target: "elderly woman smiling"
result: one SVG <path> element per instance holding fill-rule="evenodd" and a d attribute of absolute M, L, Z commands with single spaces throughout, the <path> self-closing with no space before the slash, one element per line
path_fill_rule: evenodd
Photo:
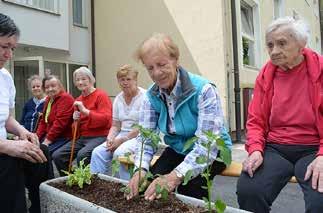
<path fill-rule="evenodd" d="M 61 82 L 58 77 L 53 75 L 49 75 L 43 79 L 43 89 L 47 95 L 46 101 L 45 101 L 42 119 L 40 121 L 39 126 L 37 130 L 37 136 L 41 139 L 43 144 L 48 146 L 51 155 L 60 147 L 69 141 L 71 137 L 71 129 L 74 98 L 69 94 L 65 90 Z"/>
<path fill-rule="evenodd" d="M 240 208 L 254 212 L 269 212 L 273 202 L 290 178 L 295 175 L 303 191 L 305 203 L 306 212 L 322 212 L 323 204 L 323 115 L 323 82 L 322 67 L 323 61 L 322 56 L 305 47 L 309 36 L 304 23 L 300 20 L 295 20 L 289 16 L 275 20 L 268 28 L 266 32 L 266 44 L 270 58 L 257 77 L 254 94 L 249 110 L 249 115 L 247 123 L 247 138 L 246 149 L 249 155 L 243 164 L 243 171 L 237 185 L 237 192 Z"/>
<path fill-rule="evenodd" d="M 224 126 L 224 119 L 219 96 L 216 88 L 212 83 L 200 76 L 187 72 L 184 68 L 179 65 L 179 49 L 169 36 L 162 34 L 154 34 L 140 45 L 137 51 L 137 57 L 143 64 L 146 68 L 150 77 L 155 82 L 147 92 L 142 104 L 139 116 L 139 124 L 156 132 L 161 131 L 164 135 L 164 142 L 169 145 L 163 152 L 155 164 L 150 168 L 150 162 L 155 151 L 149 143 L 144 147 L 143 166 L 142 177 L 145 175 L 148 169 L 155 175 L 163 175 L 154 179 L 145 192 L 145 199 L 152 200 L 156 198 L 156 186 L 159 185 L 168 189 L 168 191 L 172 191 L 178 186 L 179 193 L 199 198 L 207 197 L 207 190 L 201 187 L 207 185 L 205 180 L 200 174 L 206 166 L 196 163 L 195 158 L 206 152 L 205 145 L 206 141 L 203 132 L 208 131 L 221 134 L 227 145 L 231 146 L 231 140 Z M 216 161 L 218 153 L 216 145 L 212 145 L 210 157 L 212 166 L 210 179 L 225 169 L 224 163 Z M 129 182 L 130 191 L 128 199 L 138 195 L 138 189 L 139 175 L 139 171 L 137 171 Z M 199 137 L 198 141 L 190 147 L 189 151 L 184 151 L 184 145 L 188 139 L 194 136 Z M 185 186 L 181 185 L 186 172 L 191 169 L 193 173 L 193 179 Z M 135 164 L 138 169 L 139 163 L 140 150 L 138 147 L 135 158 Z M 137 137 L 139 141 L 142 137 Z"/>
<path fill-rule="evenodd" d="M 32 132 L 36 131 L 37 127 L 37 123 L 40 115 L 43 110 L 43 108 L 45 100 L 45 96 L 42 89 L 42 81 L 41 77 L 37 75 L 32 75 L 28 80 L 28 87 L 31 92 L 33 96 L 32 98 L 28 100 L 24 106 L 20 123 L 28 130 Z"/>
<path fill-rule="evenodd" d="M 85 158 L 85 165 L 90 163 L 91 156 L 93 149 L 104 142 L 111 126 L 112 120 L 112 103 L 106 92 L 100 89 L 94 88 L 95 79 L 91 71 L 85 67 L 81 67 L 73 72 L 73 78 L 75 86 L 81 91 L 81 95 L 74 101 L 75 110 L 73 115 L 73 119 L 79 121 L 79 132 L 80 138 L 76 141 L 74 149 L 75 153 L 77 153 L 76 158 L 78 163 Z M 63 175 L 62 170 L 68 170 L 68 164 L 71 151 L 71 141 L 62 147 L 53 155 L 53 159 L 62 176 Z"/>

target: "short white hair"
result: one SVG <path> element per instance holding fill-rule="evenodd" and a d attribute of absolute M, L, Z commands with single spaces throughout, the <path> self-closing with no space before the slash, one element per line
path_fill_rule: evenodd
<path fill-rule="evenodd" d="M 86 67 L 83 66 L 79 68 L 74 71 L 73 76 L 73 80 L 75 84 L 76 76 L 78 74 L 83 74 L 87 76 L 92 84 L 96 83 L 95 82 L 95 79 L 91 71 L 92 70 L 90 70 Z"/>
<path fill-rule="evenodd" d="M 310 36 L 310 31 L 308 26 L 305 21 L 301 19 L 297 19 L 297 20 L 292 17 L 288 16 L 285 17 L 282 17 L 275 20 L 267 27 L 266 32 L 266 38 L 268 34 L 282 27 L 289 27 L 291 31 L 291 32 L 295 37 L 295 39 L 299 42 L 303 43 L 304 42 L 306 46 Z"/>

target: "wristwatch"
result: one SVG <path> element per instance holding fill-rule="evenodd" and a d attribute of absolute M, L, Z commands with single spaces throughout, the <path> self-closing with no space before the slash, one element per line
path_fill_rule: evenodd
<path fill-rule="evenodd" d="M 184 175 L 180 173 L 177 169 L 175 169 L 173 170 L 178 178 L 183 179 L 184 177 Z"/>

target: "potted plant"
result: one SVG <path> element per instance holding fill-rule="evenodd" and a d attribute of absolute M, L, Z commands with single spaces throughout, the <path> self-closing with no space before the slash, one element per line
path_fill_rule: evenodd
<path fill-rule="evenodd" d="M 100 174 L 98 175 L 91 175 L 89 171 L 89 165 L 85 166 L 81 162 L 79 166 L 72 169 L 73 173 L 67 176 L 51 180 L 41 184 L 40 189 L 41 204 L 42 212 L 127 212 L 201 212 L 205 211 L 204 206 L 204 202 L 201 200 L 177 194 L 172 194 L 166 197 L 163 189 L 157 187 L 157 193 L 160 193 L 164 199 L 162 199 L 151 201 L 147 201 L 141 196 L 135 198 L 130 200 L 125 199 L 124 193 L 127 182 L 116 178 Z M 153 139 L 156 141 L 160 141 L 159 136 L 158 138 L 148 130 L 138 126 L 142 137 L 144 137 L 143 144 L 149 139 Z M 244 211 L 228 207 L 227 207 L 225 212 L 246 212 Z M 190 205 L 184 204 L 189 203 Z"/>

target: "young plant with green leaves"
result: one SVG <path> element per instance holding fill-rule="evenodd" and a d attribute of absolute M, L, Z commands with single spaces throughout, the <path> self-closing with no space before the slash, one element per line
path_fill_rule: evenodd
<path fill-rule="evenodd" d="M 207 154 L 196 158 L 196 163 L 201 164 L 207 164 L 206 168 L 201 175 L 201 176 L 205 178 L 208 186 L 203 186 L 204 189 L 207 189 L 208 193 L 208 198 L 203 197 L 203 199 L 206 204 L 208 211 L 211 212 L 215 210 L 219 213 L 225 212 L 226 205 L 221 199 L 217 199 L 212 206 L 211 194 L 212 196 L 212 189 L 213 183 L 211 177 L 210 179 L 211 173 L 211 165 L 209 165 L 210 161 L 210 157 L 211 151 L 216 143 L 217 148 L 220 153 L 219 157 L 216 158 L 216 161 L 223 162 L 228 167 L 231 163 L 232 159 L 231 155 L 231 151 L 226 145 L 223 139 L 219 136 L 210 131 L 207 131 L 203 133 L 206 137 L 207 141 L 204 143 L 200 143 L 207 149 Z M 187 141 L 184 147 L 184 152 L 191 148 L 198 139 L 197 137 L 193 137 Z M 190 169 L 185 175 L 183 185 L 186 185 L 191 178 L 193 173 Z"/>
<path fill-rule="evenodd" d="M 89 164 L 85 166 L 84 160 L 85 160 L 85 158 L 82 160 L 80 161 L 79 166 L 73 166 L 71 174 L 70 172 L 64 171 L 63 172 L 68 175 L 68 177 L 66 183 L 69 187 L 72 187 L 73 185 L 77 185 L 78 187 L 82 189 L 85 183 L 86 184 L 91 185 L 91 179 L 92 175 L 90 171 L 90 166 Z"/>
<path fill-rule="evenodd" d="M 139 166 L 137 170 L 138 170 L 139 174 L 139 180 L 141 180 L 142 162 L 144 150 L 144 146 L 149 142 L 151 142 L 151 147 L 152 145 L 153 149 L 157 149 L 158 147 L 158 145 L 161 140 L 158 134 L 157 134 L 153 131 L 149 129 L 145 128 L 140 125 L 136 124 L 134 124 L 133 127 L 138 129 L 141 139 L 141 145 L 139 162 Z M 140 181 L 138 184 L 138 188 L 140 189 L 142 184 L 146 182 L 145 180 L 147 180 L 147 174 L 146 177 L 144 181 Z"/>

